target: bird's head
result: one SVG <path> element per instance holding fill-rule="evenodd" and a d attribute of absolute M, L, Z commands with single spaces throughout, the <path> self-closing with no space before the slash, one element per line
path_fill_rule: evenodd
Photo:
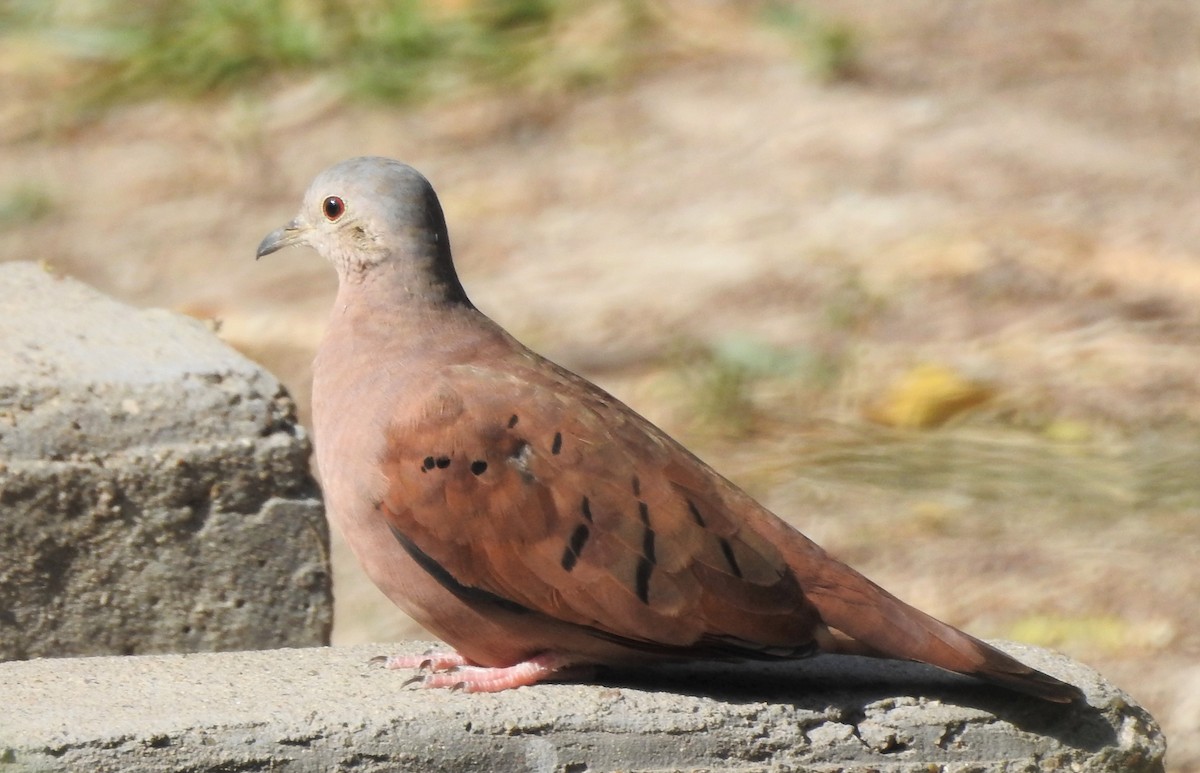
<path fill-rule="evenodd" d="M 292 245 L 309 245 L 336 267 L 341 282 L 355 282 L 379 273 L 384 268 L 417 291 L 434 290 L 452 295 L 462 294 L 452 263 L 447 228 L 439 200 L 427 179 L 413 168 L 398 161 L 379 157 L 359 157 L 346 160 L 320 173 L 310 185 L 298 214 L 286 225 L 268 234 L 257 247 L 258 258 Z"/>

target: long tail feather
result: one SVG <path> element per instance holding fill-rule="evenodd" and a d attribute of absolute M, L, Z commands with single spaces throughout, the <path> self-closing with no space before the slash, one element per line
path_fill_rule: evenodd
<path fill-rule="evenodd" d="M 837 639 L 830 645 L 835 651 L 917 661 L 978 678 L 1009 689 L 1053 702 L 1068 703 L 1082 699 L 1082 692 L 1075 687 L 1026 665 L 984 642 L 936 619 L 902 601 L 846 565 L 830 560 L 817 563 L 816 571 L 800 577 L 801 585 L 826 624 L 849 639 Z"/>

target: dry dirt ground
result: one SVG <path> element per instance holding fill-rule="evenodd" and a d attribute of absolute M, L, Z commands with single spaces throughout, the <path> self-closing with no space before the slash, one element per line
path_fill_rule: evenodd
<path fill-rule="evenodd" d="M 328 164 L 359 153 L 400 157 L 426 172 L 442 195 L 463 279 L 477 304 L 532 346 L 593 378 L 691 444 L 702 456 L 815 538 L 903 598 L 984 637 L 1022 638 L 1061 649 L 1101 670 L 1151 710 L 1167 730 L 1171 771 L 1200 771 L 1200 288 L 1200 11 L 1185 2 L 998 2 L 838 3 L 864 45 L 857 79 L 817 84 L 771 31 L 724 20 L 718 4 L 687 19 L 690 54 L 604 92 L 542 99 L 476 94 L 403 109 L 350 105 L 319 78 L 203 104 L 153 104 L 125 107 L 90 125 L 43 133 L 43 101 L 8 80 L 0 122 L 2 186 L 44 192 L 47 215 L 0 225 L 0 260 L 41 259 L 134 305 L 165 306 L 219 321 L 222 336 L 278 373 L 305 406 L 309 364 L 335 287 L 331 269 L 300 249 L 252 260 L 260 236 L 290 218 L 311 176 Z M 990 401 L 937 430 L 888 429 L 868 422 L 897 380 L 926 362 L 985 386 Z M 415 634 L 339 550 L 335 557 L 339 643 Z M 747 355 L 774 363 L 742 369 Z"/>

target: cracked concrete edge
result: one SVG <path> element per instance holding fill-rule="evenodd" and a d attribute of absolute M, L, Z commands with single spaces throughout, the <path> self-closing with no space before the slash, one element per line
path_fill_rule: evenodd
<path fill-rule="evenodd" d="M 221 341 L 201 321 L 160 309 L 135 310 L 78 281 L 52 274 L 33 262 L 0 263 L 0 297 L 4 298 L 0 327 L 0 456 L 4 460 L 94 459 L 133 448 L 263 436 L 279 431 L 295 432 L 298 441 L 308 443 L 303 430 L 296 422 L 294 403 L 274 376 Z"/>
<path fill-rule="evenodd" d="M 1082 686 L 1089 706 L 1052 706 L 918 665 L 834 656 L 783 664 L 686 664 L 604 676 L 595 684 L 544 684 L 496 694 L 426 691 L 404 686 L 408 673 L 388 671 L 370 661 L 375 655 L 423 651 L 433 645 L 411 642 L 404 644 L 207 654 L 44 660 L 0 664 L 0 690 L 7 706 L 0 718 L 0 771 L 191 771 L 195 773 L 236 770 L 328 771 L 613 771 L 617 770 L 742 771 L 746 770 L 1010 772 L 1044 770 L 1162 772 L 1165 740 L 1152 717 L 1094 671 L 1055 653 L 1026 646 L 997 643 L 1030 664 Z"/>
<path fill-rule="evenodd" d="M 328 530 L 319 493 L 308 466 L 312 447 L 285 389 L 273 375 L 224 344 L 201 322 L 162 310 L 140 310 L 122 304 L 77 281 L 51 274 L 35 263 L 0 263 L 0 534 L 0 659 L 72 655 L 134 654 L 327 644 L 333 619 Z"/>

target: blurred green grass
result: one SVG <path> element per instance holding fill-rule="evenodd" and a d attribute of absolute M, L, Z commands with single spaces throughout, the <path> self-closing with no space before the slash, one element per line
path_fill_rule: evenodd
<path fill-rule="evenodd" d="M 732 34 L 721 19 L 737 18 L 739 30 L 757 26 L 784 42 L 814 79 L 831 82 L 853 77 L 859 69 L 862 38 L 852 26 L 817 13 L 801 0 L 754 0 L 705 15 L 711 9 L 679 7 L 652 0 L 254 0 L 65 0 L 8 0 L 0 5 L 0 46 L 35 50 L 52 97 L 67 100 L 82 113 L 124 103 L 163 98 L 188 100 L 268 85 L 290 76 L 316 75 L 326 78 L 355 99 L 388 103 L 407 102 L 478 87 L 532 95 L 556 94 L 612 85 L 685 52 L 700 53 L 711 38 Z"/>
<path fill-rule="evenodd" d="M 665 370 L 673 376 L 670 402 L 681 412 L 680 429 L 689 437 L 700 441 L 709 436 L 730 439 L 750 437 L 781 421 L 789 406 L 799 402 L 810 402 L 835 391 L 843 372 L 845 353 L 835 349 L 827 350 L 817 347 L 778 347 L 752 335 L 735 333 L 712 341 L 680 339 L 665 364 Z"/>
<path fill-rule="evenodd" d="M 447 84 L 487 84 L 537 91 L 565 89 L 614 79 L 633 68 L 654 25 L 645 0 L 468 0 L 453 5 L 409 0 L 357 0 L 345 3 L 322 0 L 102 0 L 95 2 L 47 3 L 16 0 L 0 7 L 0 26 L 7 36 L 33 37 L 70 62 L 74 89 L 88 104 L 99 105 L 157 97 L 191 98 L 228 92 L 286 73 L 323 73 L 339 80 L 354 97 L 390 101 L 419 98 Z"/>
<path fill-rule="evenodd" d="M 760 12 L 764 24 L 780 33 L 791 45 L 798 56 L 817 79 L 827 82 L 833 82 L 852 79 L 859 74 L 862 66 L 862 36 L 852 25 L 816 12 L 805 4 L 778 0 L 767 0 Z"/>
<path fill-rule="evenodd" d="M 21 183 L 0 191 L 0 230 L 28 225 L 48 217 L 55 210 L 55 200 L 48 190 L 33 183 Z"/>

